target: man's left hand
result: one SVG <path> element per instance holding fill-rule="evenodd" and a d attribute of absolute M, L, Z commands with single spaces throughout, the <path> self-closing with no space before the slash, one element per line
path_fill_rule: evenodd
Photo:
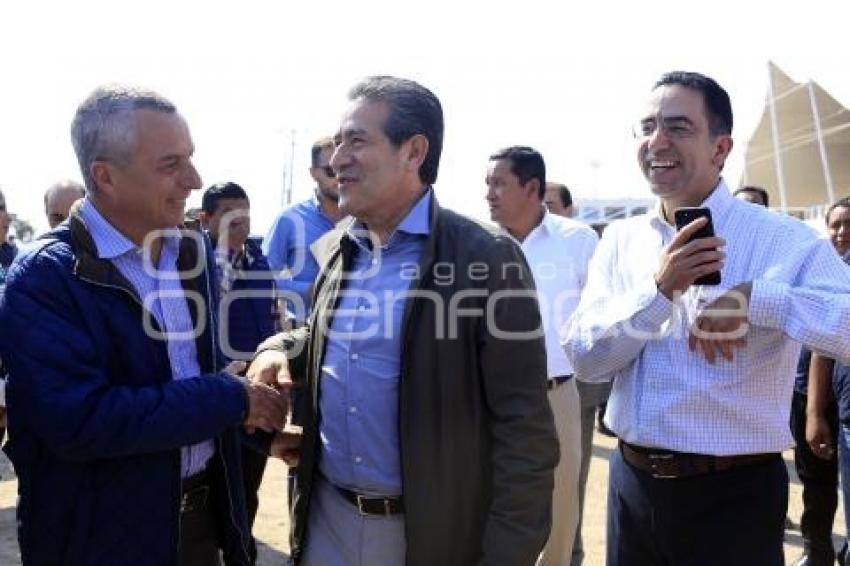
<path fill-rule="evenodd" d="M 748 309 L 751 292 L 752 284 L 748 282 L 739 285 L 726 292 L 702 310 L 691 327 L 688 341 L 690 350 L 694 351 L 699 348 L 708 363 L 713 364 L 719 355 L 728 361 L 732 362 L 735 349 L 745 346 L 746 342 L 745 338 L 749 329 L 748 316 Z"/>

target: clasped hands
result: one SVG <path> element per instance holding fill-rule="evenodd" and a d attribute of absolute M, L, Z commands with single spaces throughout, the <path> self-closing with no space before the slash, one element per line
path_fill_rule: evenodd
<path fill-rule="evenodd" d="M 745 346 L 745 338 L 749 329 L 748 310 L 752 284 L 748 281 L 730 289 L 702 309 L 690 327 L 688 339 L 689 350 L 701 353 L 709 364 L 714 364 L 719 356 L 731 362 L 734 356 L 734 350 Z M 681 229 L 662 253 L 660 266 L 655 278 L 659 291 L 671 300 L 685 292 L 700 277 L 722 269 L 725 255 L 722 249 L 726 241 L 719 237 L 700 238 L 688 241 L 708 220 L 699 218 Z"/>
<path fill-rule="evenodd" d="M 247 380 L 245 385 L 249 402 L 248 414 L 243 423 L 244 428 L 250 433 L 258 429 L 274 433 L 269 455 L 283 459 L 290 466 L 297 465 L 298 455 L 301 439 L 301 433 L 285 429 L 289 408 L 290 393 L 294 385 L 289 372 L 288 362 L 285 353 L 274 350 L 266 350 L 256 356 L 245 373 Z M 231 373 L 241 373 L 238 369 L 244 369 L 244 363 L 241 368 L 228 366 Z"/>

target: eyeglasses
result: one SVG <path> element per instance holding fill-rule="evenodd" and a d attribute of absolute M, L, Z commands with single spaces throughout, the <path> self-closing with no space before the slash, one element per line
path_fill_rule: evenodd
<path fill-rule="evenodd" d="M 689 119 L 681 117 L 673 117 L 661 119 L 661 129 L 665 136 L 672 139 L 684 139 L 692 136 L 696 133 L 696 129 L 694 125 Z M 633 134 L 635 138 L 647 138 L 653 135 L 658 129 L 658 125 L 656 119 L 647 118 L 639 121 L 633 127 Z"/>
<path fill-rule="evenodd" d="M 330 165 L 325 165 L 327 166 L 317 167 L 317 168 L 324 172 L 325 175 L 331 178 L 335 178 L 336 174 L 334 170 Z"/>

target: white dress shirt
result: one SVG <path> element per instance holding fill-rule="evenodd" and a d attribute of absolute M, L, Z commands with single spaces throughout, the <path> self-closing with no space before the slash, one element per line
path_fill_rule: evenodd
<path fill-rule="evenodd" d="M 720 287 L 694 286 L 673 303 L 657 290 L 654 277 L 662 250 L 674 236 L 675 228 L 666 223 L 657 211 L 613 223 L 606 229 L 591 264 L 589 279 L 580 305 L 571 321 L 564 347 L 583 380 L 596 381 L 615 379 L 606 414 L 606 424 L 624 441 L 644 446 L 715 455 L 778 452 L 793 445 L 788 425 L 794 376 L 801 343 L 835 358 L 850 359 L 850 272 L 827 240 L 821 239 L 804 223 L 732 197 L 723 180 L 702 205 L 711 209 L 715 232 L 726 240 L 726 258 Z M 752 281 L 745 348 L 737 349 L 732 362 L 719 358 L 713 365 L 687 347 L 688 330 L 700 308 L 733 286 Z"/>
<path fill-rule="evenodd" d="M 587 280 L 588 265 L 598 241 L 595 231 L 582 223 L 550 213 L 545 208 L 542 220 L 520 244 L 533 275 L 545 334 L 548 374 L 549 378 L 574 374 L 573 367 L 560 345 L 560 330 L 565 326 L 579 302 L 580 296 Z"/>

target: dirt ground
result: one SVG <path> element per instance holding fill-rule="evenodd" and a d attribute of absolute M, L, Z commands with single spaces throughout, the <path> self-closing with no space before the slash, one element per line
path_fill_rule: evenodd
<path fill-rule="evenodd" d="M 254 533 L 260 543 L 258 564 L 265 566 L 279 566 L 285 563 L 288 556 L 287 530 L 289 521 L 286 509 L 286 468 L 280 461 L 270 461 L 260 493 L 260 507 Z M 604 564 L 605 524 L 605 506 L 607 487 L 608 458 L 615 446 L 615 440 L 596 434 L 594 442 L 585 513 L 584 537 L 586 554 L 585 565 L 595 566 Z M 0 455 L 0 566 L 20 566 L 20 559 L 16 540 L 14 507 L 17 485 L 10 466 L 4 456 Z M 786 460 L 792 480 L 789 510 L 789 517 L 798 525 L 801 508 L 801 487 L 794 473 L 790 453 L 785 453 Z M 786 563 L 790 564 L 801 553 L 801 539 L 798 529 L 786 530 L 785 549 Z M 834 528 L 834 540 L 837 546 L 845 531 L 843 512 L 839 507 Z"/>

